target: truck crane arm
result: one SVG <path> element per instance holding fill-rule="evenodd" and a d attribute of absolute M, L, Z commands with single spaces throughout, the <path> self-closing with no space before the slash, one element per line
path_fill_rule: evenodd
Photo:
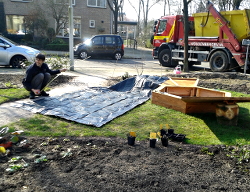
<path fill-rule="evenodd" d="M 238 40 L 237 40 L 235 35 L 228 26 L 227 23 L 228 23 L 223 17 L 216 9 L 210 1 L 208 1 L 206 7 L 208 11 L 212 14 L 216 21 L 219 25 L 220 29 L 226 34 L 228 38 L 230 43 L 231 43 L 235 50 L 236 51 L 240 51 L 241 47 L 241 46 Z M 221 38 L 223 39 L 223 35 L 224 34 L 220 33 Z"/>

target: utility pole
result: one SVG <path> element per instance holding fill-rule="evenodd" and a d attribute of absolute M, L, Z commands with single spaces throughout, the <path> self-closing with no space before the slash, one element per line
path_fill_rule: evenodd
<path fill-rule="evenodd" d="M 183 0 L 184 7 L 183 11 L 184 21 L 184 72 L 189 72 L 188 61 L 188 35 L 189 31 L 188 14 L 188 3 L 192 1 L 190 0 L 187 3 L 187 0 Z"/>
<path fill-rule="evenodd" d="M 70 29 L 69 34 L 69 47 L 70 63 L 70 71 L 74 71 L 74 58 L 73 45 L 74 47 L 73 42 L 73 24 L 74 26 L 73 21 L 73 11 L 72 0 L 69 0 L 69 31 Z"/>

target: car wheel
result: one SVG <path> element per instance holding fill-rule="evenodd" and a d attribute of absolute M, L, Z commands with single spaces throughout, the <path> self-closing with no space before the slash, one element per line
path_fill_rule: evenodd
<path fill-rule="evenodd" d="M 79 58 L 82 59 L 86 59 L 88 57 L 88 53 L 85 51 L 81 51 L 79 54 Z"/>
<path fill-rule="evenodd" d="M 121 60 L 122 56 L 123 55 L 119 52 L 116 52 L 113 57 L 113 59 L 117 60 Z"/>
<path fill-rule="evenodd" d="M 10 62 L 10 63 L 13 69 L 14 68 L 21 68 L 21 63 L 25 61 L 26 59 L 22 56 L 16 56 L 12 58 Z"/>
<path fill-rule="evenodd" d="M 212 71 L 217 72 L 221 72 L 228 71 L 229 67 L 229 61 L 227 56 L 225 52 L 221 51 L 217 51 L 213 53 L 210 59 L 210 67 Z"/>
<path fill-rule="evenodd" d="M 178 65 L 178 61 L 174 60 L 172 60 L 171 55 L 171 51 L 169 49 L 165 49 L 161 51 L 159 55 L 159 61 L 162 66 L 169 67 L 176 67 Z"/>

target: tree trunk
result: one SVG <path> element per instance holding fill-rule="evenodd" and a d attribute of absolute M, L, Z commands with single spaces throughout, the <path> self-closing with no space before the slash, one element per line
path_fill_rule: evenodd
<path fill-rule="evenodd" d="M 188 16 L 188 5 L 187 0 L 183 0 L 184 8 L 183 12 L 184 18 L 184 72 L 189 72 L 188 63 L 188 35 L 189 31 Z"/>

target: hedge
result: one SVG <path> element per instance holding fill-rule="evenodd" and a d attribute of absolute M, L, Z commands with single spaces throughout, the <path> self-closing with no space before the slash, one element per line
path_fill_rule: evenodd
<path fill-rule="evenodd" d="M 61 51 L 69 51 L 69 45 L 67 44 L 47 44 L 45 47 L 46 50 L 50 50 Z"/>

